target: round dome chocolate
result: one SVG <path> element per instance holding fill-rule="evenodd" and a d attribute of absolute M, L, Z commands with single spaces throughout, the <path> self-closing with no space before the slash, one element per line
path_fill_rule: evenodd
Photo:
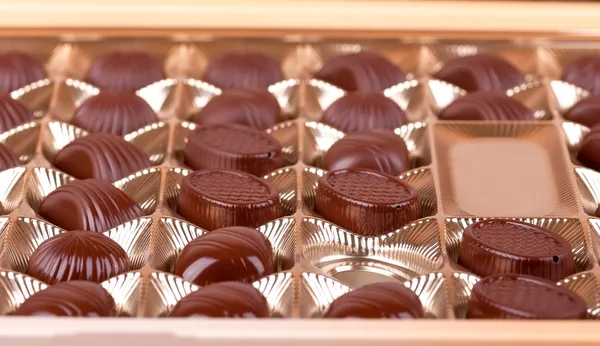
<path fill-rule="evenodd" d="M 322 123 L 329 125 L 343 132 L 347 133 L 373 129 L 383 129 L 392 130 L 407 124 L 407 117 L 404 111 L 394 101 L 380 93 L 360 92 L 351 92 L 333 102 L 324 112 L 321 119 Z"/>
<path fill-rule="evenodd" d="M 272 273 L 275 266 L 272 246 L 267 238 L 260 232 L 253 228 L 233 226 L 213 230 L 193 240 L 185 246 L 177 258 L 174 273 L 186 280 L 201 286 L 217 282 L 230 281 L 236 281 L 250 283 Z"/>
<path fill-rule="evenodd" d="M 94 178 L 114 182 L 151 166 L 148 156 L 140 149 L 133 144 L 114 134 L 102 133 L 96 133 L 75 140 L 67 145 L 61 150 L 57 154 L 54 159 L 53 164 L 62 171 L 78 179 L 87 179 Z"/>
<path fill-rule="evenodd" d="M 410 161 L 408 149 L 403 139 L 392 131 L 380 130 L 368 130 L 347 135 L 335 143 L 329 149 L 324 156 L 323 167 L 330 171 L 351 168 L 362 168 L 369 169 L 392 175 L 398 175 L 410 169 Z"/>
<path fill-rule="evenodd" d="M 181 299 L 170 312 L 169 317 L 189 317 L 212 318 L 264 318 L 269 317 L 269 308 L 266 298 L 255 288 L 251 285 L 237 282 L 223 282 L 209 285 L 189 294 Z"/>
<path fill-rule="evenodd" d="M 474 285 L 467 307 L 467 318 L 476 319 L 549 319 L 553 320 L 586 319 L 587 309 L 585 301 L 575 293 L 550 281 L 531 276 L 508 274 L 506 275 L 495 275 L 484 278 Z"/>
<path fill-rule="evenodd" d="M 265 88 L 285 79 L 279 64 L 276 60 L 262 53 L 249 51 L 238 51 L 223 55 L 212 60 L 207 67 L 203 76 L 203 80 L 219 88 L 225 89 L 255 87 L 260 87 Z"/>
<path fill-rule="evenodd" d="M 42 242 L 34 252 L 29 260 L 26 274 L 52 285 L 59 282 L 75 280 L 81 280 L 97 282 L 101 282 L 115 276 L 131 270 L 131 265 L 126 252 L 118 243 L 103 234 L 86 231 L 71 231 L 56 235 Z"/>
<path fill-rule="evenodd" d="M 565 112 L 563 116 L 566 120 L 580 124 L 590 128 L 595 125 L 600 123 L 600 95 L 591 95 L 578 102 Z"/>
<path fill-rule="evenodd" d="M 79 106 L 75 112 L 71 123 L 90 132 L 97 132 L 110 133 L 122 136 L 144 127 L 157 121 L 157 115 L 145 100 L 133 93 L 102 92 L 87 99 Z"/>
<path fill-rule="evenodd" d="M 143 216 L 139 206 L 126 194 L 108 182 L 96 179 L 74 181 L 60 187 L 50 193 L 42 202 L 39 209 L 39 214 L 44 218 L 57 226 L 69 231 L 81 230 L 95 232 L 105 232 L 121 224 Z"/>
<path fill-rule="evenodd" d="M 530 121 L 535 120 L 534 112 L 521 103 L 502 93 L 496 92 L 479 91 L 477 92 L 469 93 L 464 96 L 457 99 L 440 112 L 437 117 L 441 120 L 470 120 L 493 121 Z"/>
<path fill-rule="evenodd" d="M 9 148 L 4 144 L 0 142 L 0 171 L 2 171 L 19 166 L 20 162 L 16 154 Z"/>
<path fill-rule="evenodd" d="M 217 124 L 198 127 L 189 133 L 187 143 L 185 147 L 185 163 L 194 169 L 233 169 L 249 173 L 258 176 L 263 176 L 283 166 L 283 159 L 282 148 L 279 142 L 267 132 L 236 124 Z"/>
<path fill-rule="evenodd" d="M 564 68 L 561 79 L 564 81 L 579 87 L 592 93 L 593 94 L 600 94 L 600 56 L 592 55 L 587 56 L 583 56 L 573 61 Z"/>
<path fill-rule="evenodd" d="M 117 51 L 108 53 L 97 58 L 93 63 L 86 75 L 86 81 L 104 91 L 125 92 L 132 92 L 159 81 L 165 78 L 164 72 L 160 63 L 147 53 L 138 51 Z"/>
<path fill-rule="evenodd" d="M 33 83 L 48 78 L 47 73 L 43 64 L 33 57 L 25 53 L 14 51 L 0 54 L 0 93 L 9 93 Z"/>
<path fill-rule="evenodd" d="M 403 285 L 395 283 L 376 283 L 363 286 L 347 293 L 333 301 L 324 315 L 324 318 L 352 318 L 375 319 L 415 319 L 424 317 L 424 310 L 418 296 L 412 291 Z"/>
<path fill-rule="evenodd" d="M 46 316 L 69 317 L 113 317 L 117 316 L 117 312 L 114 300 L 110 294 L 101 286 L 98 283 L 86 281 L 75 281 L 61 282 L 56 284 L 34 294 L 23 302 L 12 315 L 19 316 Z"/>
<path fill-rule="evenodd" d="M 338 55 L 327 60 L 319 71 L 315 74 L 315 78 L 319 79 L 338 87 L 346 91 L 381 92 L 388 88 L 406 80 L 406 74 L 398 67 L 382 56 L 373 52 L 361 51 L 362 52 Z"/>
<path fill-rule="evenodd" d="M 447 61 L 439 71 L 435 74 L 434 78 L 450 83 L 463 89 L 468 92 L 481 91 L 489 91 L 504 92 L 526 82 L 525 76 L 511 64 L 501 58 L 490 54 L 481 53 L 474 55 L 460 57 Z"/>
<path fill-rule="evenodd" d="M 419 196 L 415 189 L 394 176 L 366 169 L 345 169 L 327 173 L 319 179 L 316 194 L 315 211 L 326 219 L 354 233 L 366 236 L 378 236 L 386 234 L 398 229 L 406 224 L 419 218 L 420 212 Z"/>
<path fill-rule="evenodd" d="M 21 102 L 12 98 L 9 94 L 0 94 L 0 133 L 4 133 L 17 127 L 35 120 L 33 113 Z"/>
<path fill-rule="evenodd" d="M 258 227 L 272 220 L 283 216 L 283 211 L 277 190 L 265 180 L 240 171 L 228 170 L 199 170 L 191 173 L 182 180 L 178 205 L 178 211 L 184 218 L 201 227 L 210 231 L 220 228 L 234 226 Z"/>
<path fill-rule="evenodd" d="M 561 236 L 542 227 L 524 222 L 514 220 L 498 219 L 489 219 L 472 224 L 465 229 L 460 246 L 458 263 L 475 274 L 482 277 L 498 274 L 522 274 L 535 276 L 551 280 L 555 282 L 573 274 L 575 269 L 575 263 L 570 244 Z"/>
<path fill-rule="evenodd" d="M 577 156 L 578 161 L 585 166 L 600 172 L 600 124 L 592 127 L 589 133 L 583 138 L 579 152 Z"/>
<path fill-rule="evenodd" d="M 193 121 L 201 125 L 228 124 L 238 124 L 254 128 L 260 130 L 265 130 L 277 124 L 281 117 L 281 109 L 277 100 L 268 90 L 259 88 L 248 88 L 244 89 L 234 89 L 226 90 L 221 94 L 212 98 L 203 109 L 193 115 Z"/>

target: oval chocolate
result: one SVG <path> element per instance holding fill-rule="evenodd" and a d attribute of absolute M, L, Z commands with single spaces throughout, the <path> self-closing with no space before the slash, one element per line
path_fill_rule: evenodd
<path fill-rule="evenodd" d="M 496 92 L 479 91 L 477 92 L 469 93 L 464 96 L 457 99 L 440 112 L 437 117 L 441 120 L 470 120 L 493 121 L 530 121 L 535 120 L 534 112 L 521 103 L 502 93 Z"/>
<path fill-rule="evenodd" d="M 600 172 L 600 124 L 592 127 L 589 133 L 585 135 L 581 143 L 580 149 L 576 159 L 585 166 Z"/>
<path fill-rule="evenodd" d="M 579 87 L 592 93 L 593 94 L 600 94 L 600 56 L 592 55 L 587 55 L 574 60 L 564 68 L 561 79 L 564 81 Z"/>
<path fill-rule="evenodd" d="M 225 89 L 255 87 L 265 88 L 285 79 L 278 62 L 274 59 L 262 53 L 250 51 L 238 51 L 225 54 L 211 61 L 204 72 L 203 80 L 219 88 Z"/>
<path fill-rule="evenodd" d="M 38 81 L 46 79 L 48 76 L 43 63 L 42 63 L 33 57 L 25 53 L 16 51 L 13 51 L 0 54 L 0 93 L 9 93 L 16 90 Z"/>
<path fill-rule="evenodd" d="M 87 82 L 96 86 L 101 90 L 119 92 L 133 92 L 165 78 L 164 72 L 160 63 L 147 53 L 138 51 L 113 51 L 99 57 L 95 60 L 87 73 L 86 78 Z"/>
<path fill-rule="evenodd" d="M 0 171 L 2 171 L 19 166 L 20 162 L 18 157 L 9 147 L 2 143 L 0 143 Z"/>
<path fill-rule="evenodd" d="M 21 102 L 10 97 L 10 94 L 0 94 L 0 133 L 4 133 L 17 127 L 35 120 L 34 114 Z"/>
<path fill-rule="evenodd" d="M 583 125 L 590 128 L 599 123 L 600 123 L 600 95 L 591 95 L 578 102 L 569 109 L 562 115 L 567 120 Z"/>

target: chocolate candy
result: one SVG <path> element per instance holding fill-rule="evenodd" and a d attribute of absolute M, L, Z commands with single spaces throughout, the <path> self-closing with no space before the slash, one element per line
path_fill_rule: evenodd
<path fill-rule="evenodd" d="M 43 64 L 31 56 L 21 52 L 13 51 L 0 54 L 0 93 L 9 93 L 33 83 L 47 78 L 47 74 Z"/>
<path fill-rule="evenodd" d="M 407 117 L 404 111 L 392 100 L 379 93 L 359 92 L 352 92 L 338 99 L 329 106 L 324 112 L 321 119 L 322 122 L 344 132 L 354 132 L 371 129 L 383 129 L 392 130 L 406 124 L 407 122 Z"/>
<path fill-rule="evenodd" d="M 269 316 L 269 308 L 266 298 L 255 288 L 249 284 L 234 282 L 223 282 L 209 285 L 187 295 L 178 302 L 170 313 L 168 317 L 191 317 L 214 318 L 264 318 Z"/>
<path fill-rule="evenodd" d="M 561 236 L 539 226 L 519 221 L 500 219 L 491 219 L 474 223 L 465 229 L 460 246 L 458 263 L 479 276 L 483 277 L 498 274 L 523 274 L 536 276 L 554 281 L 560 280 L 574 273 L 575 268 L 574 259 L 570 244 Z"/>
<path fill-rule="evenodd" d="M 475 284 L 468 303 L 467 318 L 480 319 L 550 319 L 554 320 L 583 319 L 588 315 L 585 301 L 575 293 L 550 281 L 526 275 L 502 274 L 487 277 Z"/>
<path fill-rule="evenodd" d="M 60 187 L 50 193 L 42 202 L 39 209 L 39 214 L 47 220 L 59 227 L 69 231 L 82 230 L 96 232 L 104 232 L 123 223 L 142 216 L 142 212 L 139 206 L 125 193 L 106 181 L 94 179 L 74 181 Z"/>
<path fill-rule="evenodd" d="M 16 154 L 9 148 L 4 144 L 0 143 L 0 171 L 2 171 L 19 166 L 20 162 Z"/>
<path fill-rule="evenodd" d="M 600 124 L 591 128 L 591 131 L 582 139 L 580 150 L 577 156 L 577 160 L 587 167 L 588 167 L 597 171 L 600 171 Z"/>
<path fill-rule="evenodd" d="M 99 133 L 89 135 L 75 140 L 67 145 L 61 150 L 56 155 L 53 162 L 56 167 L 78 179 L 85 179 L 94 178 L 113 182 L 151 166 L 148 156 L 140 149 L 131 143 L 126 141 L 122 137 L 112 134 Z"/>
<path fill-rule="evenodd" d="M 564 81 L 579 87 L 594 94 L 600 93 L 600 56 L 590 55 L 578 58 L 565 67 L 561 79 Z"/>
<path fill-rule="evenodd" d="M 596 217 L 600 217 L 600 205 L 596 210 L 595 215 Z"/>
<path fill-rule="evenodd" d="M 453 102 L 438 114 L 438 118 L 442 120 L 471 120 L 494 121 L 528 121 L 535 120 L 534 112 L 521 103 L 502 93 L 496 92 L 479 91 L 471 93 L 459 98 Z"/>
<path fill-rule="evenodd" d="M 479 91 L 490 91 L 503 92 L 525 83 L 525 76 L 512 65 L 506 61 L 496 56 L 488 54 L 481 53 L 474 55 L 461 57 L 453 59 L 445 63 L 443 67 L 435 74 L 435 78 L 445 81 L 461 88 L 468 92 Z"/>
<path fill-rule="evenodd" d="M 272 273 L 274 269 L 274 261 L 273 250 L 268 239 L 256 229 L 245 227 L 234 226 L 222 228 L 207 233 L 193 240 L 183 248 L 177 260 L 174 272 L 178 276 L 202 286 L 212 283 L 226 281 L 237 281 L 250 283 Z"/>
<path fill-rule="evenodd" d="M 600 123 L 600 95 L 592 95 L 577 103 L 563 114 L 563 117 L 568 120 L 585 126 L 590 128 L 599 123 Z"/>
<path fill-rule="evenodd" d="M 101 92 L 97 95 L 91 97 L 87 99 L 79 106 L 75 112 L 71 123 L 90 132 L 98 132 L 111 133 L 119 135 L 125 135 L 157 121 L 157 116 L 148 103 L 134 93 Z"/>
<path fill-rule="evenodd" d="M 19 316 L 49 316 L 72 317 L 113 317 L 117 315 L 115 303 L 112 297 L 103 287 L 96 283 L 85 281 L 75 281 L 61 282 L 56 284 L 36 293 L 23 302 L 12 315 Z"/>
<path fill-rule="evenodd" d="M 33 113 L 21 102 L 12 98 L 9 94 L 0 94 L 0 133 L 4 133 L 17 127 L 35 120 Z"/>
<path fill-rule="evenodd" d="M 398 175 L 410 169 L 410 162 L 408 150 L 403 139 L 392 131 L 378 130 L 369 130 L 350 134 L 335 143 L 325 154 L 323 164 L 324 168 L 331 171 L 349 168 L 365 168 L 392 175 Z"/>
<path fill-rule="evenodd" d="M 96 59 L 87 73 L 86 78 L 87 82 L 96 86 L 102 90 L 120 92 L 133 92 L 165 78 L 164 72 L 162 66 L 153 57 L 146 53 L 137 51 L 115 51 L 103 55 Z"/>
<path fill-rule="evenodd" d="M 324 318 L 354 318 L 377 319 L 415 319 L 424 317 L 424 310 L 418 296 L 412 291 L 403 285 L 395 283 L 376 283 L 363 286 L 345 294 L 333 301 L 324 315 Z"/>
<path fill-rule="evenodd" d="M 0 204 L 0 215 L 4 215 L 8 213 L 7 212 L 3 205 L 2 204 L 1 202 Z"/>
<path fill-rule="evenodd" d="M 86 231 L 72 231 L 59 234 L 44 241 L 33 253 L 29 261 L 26 274 L 34 277 L 50 285 L 60 282 L 74 280 L 81 280 L 101 282 L 132 269 L 126 252 L 112 239 L 102 234 Z"/>
<path fill-rule="evenodd" d="M 366 236 L 379 236 L 393 231 L 418 218 L 420 214 L 419 196 L 414 188 L 395 177 L 367 169 L 345 169 L 327 173 L 319 179 L 316 194 L 315 211 L 328 220 L 355 233 Z"/>
<path fill-rule="evenodd" d="M 325 62 L 320 70 L 315 74 L 315 78 L 322 80 L 347 91 L 381 92 L 388 88 L 406 80 L 406 74 L 399 68 L 382 56 L 372 52 L 363 51 L 356 53 L 339 55 L 331 58 Z"/>
<path fill-rule="evenodd" d="M 257 227 L 272 220 L 283 216 L 283 211 L 277 190 L 265 180 L 243 172 L 231 170 L 202 170 L 191 173 L 182 180 L 178 205 L 178 211 L 183 217 L 201 227 L 210 230 L 231 226 L 240 226 Z"/>
<path fill-rule="evenodd" d="M 260 130 L 264 130 L 273 126 L 278 122 L 281 116 L 281 109 L 277 100 L 268 90 L 259 88 L 247 88 L 245 89 L 234 89 L 226 90 L 221 94 L 211 99 L 202 110 L 193 115 L 193 121 L 202 125 L 225 124 L 238 124 L 248 126 Z"/>
<path fill-rule="evenodd" d="M 270 57 L 261 53 L 248 51 L 238 51 L 229 53 L 212 60 L 207 67 L 203 76 L 203 80 L 219 88 L 226 89 L 252 87 L 260 87 L 265 88 L 271 85 L 284 80 L 285 78 L 277 61 Z"/>
<path fill-rule="evenodd" d="M 263 176 L 283 166 L 282 148 L 275 138 L 266 132 L 235 124 L 216 124 L 199 127 L 189 133 L 187 143 L 185 147 L 185 163 L 195 169 L 235 169 L 259 176 Z"/>

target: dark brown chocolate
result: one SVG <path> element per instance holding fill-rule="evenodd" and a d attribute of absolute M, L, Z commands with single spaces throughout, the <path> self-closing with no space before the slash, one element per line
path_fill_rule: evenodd
<path fill-rule="evenodd" d="M 263 176 L 283 166 L 283 159 L 282 148 L 279 142 L 267 132 L 236 124 L 217 124 L 198 127 L 188 135 L 188 141 L 185 147 L 185 163 L 195 169 L 231 169 L 238 170 L 259 176 Z"/>
<path fill-rule="evenodd" d="M 164 72 L 160 63 L 147 53 L 138 51 L 116 51 L 108 53 L 97 58 L 93 63 L 86 76 L 86 81 L 104 91 L 125 92 L 133 92 L 165 78 Z"/>
<path fill-rule="evenodd" d="M 4 133 L 17 127 L 35 120 L 33 113 L 21 102 L 12 98 L 9 94 L 0 94 L 0 133 Z"/>
<path fill-rule="evenodd" d="M 283 211 L 277 190 L 265 180 L 240 171 L 228 170 L 199 170 L 191 173 L 182 180 L 178 205 L 178 211 L 184 218 L 209 231 L 224 227 L 237 226 L 258 227 L 272 220 L 283 216 Z"/>
<path fill-rule="evenodd" d="M 0 143 L 0 171 L 2 171 L 19 166 L 20 162 L 18 157 L 9 147 L 4 144 Z"/>
<path fill-rule="evenodd" d="M 499 57 L 489 54 L 481 53 L 475 55 L 460 57 L 447 61 L 434 77 L 452 84 L 461 88 L 468 92 L 481 91 L 487 91 L 504 92 L 526 82 L 525 76 L 511 64 Z"/>
<path fill-rule="evenodd" d="M 600 56 L 594 55 L 589 55 L 587 56 L 583 56 L 573 61 L 564 68 L 561 79 L 564 81 L 579 87 L 592 93 L 593 94 L 600 94 Z"/>
<path fill-rule="evenodd" d="M 596 217 L 600 217 L 600 205 L 596 210 L 595 215 Z"/>
<path fill-rule="evenodd" d="M 357 53 L 338 55 L 327 60 L 319 71 L 315 74 L 315 78 L 322 80 L 347 91 L 381 92 L 388 88 L 406 80 L 406 74 L 398 67 L 382 56 L 372 52 L 362 51 Z"/>
<path fill-rule="evenodd" d="M 592 128 L 595 125 L 600 123 L 600 95 L 591 95 L 577 103 L 563 114 L 564 119 Z"/>
<path fill-rule="evenodd" d="M 419 218 L 420 212 L 419 196 L 414 188 L 393 176 L 366 169 L 345 169 L 329 172 L 320 178 L 316 192 L 315 211 L 328 220 L 352 232 L 366 236 L 376 236 L 383 235 L 398 229 L 406 224 Z"/>
<path fill-rule="evenodd" d="M 204 72 L 203 80 L 219 88 L 225 89 L 255 87 L 260 87 L 265 88 L 285 79 L 278 62 L 274 59 L 262 53 L 249 51 L 239 51 L 225 54 L 211 61 Z"/>
<path fill-rule="evenodd" d="M 376 319 L 415 319 L 424 317 L 424 309 L 418 296 L 412 291 L 403 285 L 395 283 L 376 283 L 363 286 L 345 294 L 333 301 L 324 315 L 324 318 L 353 318 Z"/>
<path fill-rule="evenodd" d="M 264 130 L 273 126 L 279 122 L 281 115 L 281 109 L 277 100 L 268 90 L 260 88 L 247 88 L 245 89 L 234 89 L 226 90 L 221 94 L 211 99 L 202 110 L 193 115 L 193 121 L 202 125 L 227 124 L 238 124 L 251 127 L 260 130 Z"/>
<path fill-rule="evenodd" d="M 121 137 L 113 134 L 98 133 L 86 136 L 75 140 L 67 145 L 61 150 L 56 155 L 53 162 L 56 167 L 78 179 L 87 179 L 94 178 L 114 182 L 131 174 L 151 166 L 148 156 L 140 149 L 133 144 L 126 141 Z"/>
<path fill-rule="evenodd" d="M 331 171 L 349 168 L 365 168 L 392 175 L 398 175 L 410 169 L 410 161 L 407 147 L 403 139 L 392 131 L 380 130 L 369 130 L 350 134 L 333 144 L 324 156 L 323 164 L 324 168 Z"/>
<path fill-rule="evenodd" d="M 338 99 L 327 108 L 322 115 L 321 122 L 347 133 L 373 129 L 384 129 L 391 130 L 401 127 L 407 123 L 407 117 L 404 111 L 394 101 L 380 93 L 358 92 L 352 92 Z"/>
<path fill-rule="evenodd" d="M 501 274 L 484 278 L 474 285 L 468 304 L 467 313 L 467 318 L 478 319 L 548 319 L 552 320 L 585 319 L 587 314 L 587 309 L 585 301 L 575 293 L 550 281 L 531 276 L 508 274 Z"/>
<path fill-rule="evenodd" d="M 253 228 L 235 226 L 216 229 L 193 240 L 183 248 L 176 262 L 174 273 L 186 280 L 202 286 L 216 282 L 235 281 L 250 283 L 272 273 L 274 269 L 274 258 L 272 246 L 267 238 L 257 230 Z"/>
<path fill-rule="evenodd" d="M 4 215 L 8 213 L 7 212 L 2 203 L 0 203 L 0 215 Z"/>
<path fill-rule="evenodd" d="M 577 156 L 578 161 L 585 166 L 600 172 L 600 124 L 592 127 L 589 133 L 582 139 L 580 150 Z"/>
<path fill-rule="evenodd" d="M 534 112 L 522 104 L 503 93 L 497 92 L 478 91 L 466 94 L 465 96 L 459 98 L 453 102 L 438 114 L 439 120 L 470 120 L 493 121 L 530 121 L 535 120 Z"/>
<path fill-rule="evenodd" d="M 144 127 L 157 121 L 157 116 L 148 103 L 134 93 L 102 92 L 97 95 L 91 97 L 87 99 L 77 108 L 71 121 L 73 125 L 80 127 L 90 132 L 96 132 L 111 133 L 122 136 Z"/>
<path fill-rule="evenodd" d="M 531 275 L 547 279 L 555 282 L 573 274 L 575 269 L 574 258 L 570 244 L 561 236 L 542 227 L 524 222 L 514 220 L 498 219 L 489 219 L 472 224 L 465 229 L 460 246 L 458 263 L 475 274 L 482 277 L 498 274 L 518 274 Z"/>
<path fill-rule="evenodd" d="M 0 93 L 9 93 L 33 83 L 47 78 L 47 73 L 43 64 L 33 57 L 25 53 L 14 51 L 0 54 Z"/>
<path fill-rule="evenodd" d="M 115 303 L 111 295 L 101 286 L 97 283 L 86 281 L 77 281 L 60 282 L 37 293 L 30 297 L 21 304 L 13 314 L 16 316 L 34 316 L 87 317 L 113 317 L 117 316 L 117 312 Z"/>
<path fill-rule="evenodd" d="M 266 298 L 255 288 L 251 285 L 237 282 L 223 282 L 209 285 L 187 295 L 178 302 L 170 313 L 168 317 L 186 317 L 209 318 L 264 318 L 269 317 L 269 307 Z"/>
<path fill-rule="evenodd" d="M 101 282 L 132 269 L 127 253 L 118 243 L 103 234 L 86 231 L 71 231 L 59 234 L 44 241 L 33 253 L 29 261 L 26 274 L 52 285 L 59 282 L 75 280 L 81 280 Z"/>
<path fill-rule="evenodd" d="M 126 194 L 108 182 L 96 179 L 74 181 L 60 187 L 50 193 L 42 202 L 39 209 L 39 214 L 47 220 L 59 227 L 69 231 L 83 230 L 94 232 L 104 232 L 123 223 L 142 216 L 142 212 L 139 206 Z"/>

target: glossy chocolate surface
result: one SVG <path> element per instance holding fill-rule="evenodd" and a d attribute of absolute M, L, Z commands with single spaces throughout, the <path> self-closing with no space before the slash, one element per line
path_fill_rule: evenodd
<path fill-rule="evenodd" d="M 480 319 L 550 319 L 555 320 L 578 319 L 584 319 L 588 313 L 585 301 L 575 293 L 550 281 L 531 276 L 507 274 L 509 275 L 495 275 L 484 278 L 474 285 L 468 304 L 467 318 Z"/>
<path fill-rule="evenodd" d="M 591 128 L 595 125 L 600 123 L 600 95 L 592 95 L 585 98 L 577 103 L 563 114 L 563 116 L 566 120 L 574 122 Z"/>
<path fill-rule="evenodd" d="M 420 212 L 419 197 L 415 189 L 404 182 L 393 176 L 366 169 L 346 169 L 329 172 L 320 178 L 316 192 L 315 211 L 326 219 L 352 232 L 366 236 L 377 236 L 386 234 L 400 228 L 406 224 L 419 218 Z"/>
<path fill-rule="evenodd" d="M 2 171 L 19 166 L 20 162 L 17 155 L 7 146 L 4 144 L 0 143 L 0 171 Z"/>
<path fill-rule="evenodd" d="M 118 243 L 103 234 L 86 231 L 71 231 L 59 234 L 44 241 L 33 253 L 29 261 L 26 274 L 52 285 L 59 282 L 75 280 L 81 280 L 101 282 L 112 277 L 131 270 L 131 265 L 126 252 Z"/>
<path fill-rule="evenodd" d="M 4 133 L 17 127 L 35 120 L 33 113 L 21 102 L 12 98 L 9 94 L 0 94 L 0 133 Z"/>
<path fill-rule="evenodd" d="M 116 51 L 108 53 L 97 58 L 93 63 L 86 76 L 86 81 L 104 91 L 127 92 L 133 92 L 165 78 L 163 68 L 160 63 L 147 53 L 138 51 Z"/>
<path fill-rule="evenodd" d="M 30 84 L 47 78 L 47 73 L 45 69 L 44 64 L 27 54 L 22 52 L 13 51 L 0 54 L 0 93 L 8 93 L 26 86 Z"/>
<path fill-rule="evenodd" d="M 82 230 L 94 232 L 104 232 L 123 223 L 142 216 L 142 212 L 139 206 L 126 194 L 108 182 L 96 179 L 74 181 L 60 187 L 50 193 L 42 202 L 39 209 L 39 214 L 44 218 L 57 226 L 70 231 Z"/>
<path fill-rule="evenodd" d="M 489 219 L 472 224 L 465 229 L 460 246 L 458 263 L 477 275 L 483 277 L 498 274 L 522 274 L 535 276 L 551 280 L 555 282 L 573 274 L 575 270 L 574 258 L 570 244 L 561 236 L 544 228 L 531 224 L 519 221 L 500 219 Z"/>
<path fill-rule="evenodd" d="M 578 161 L 585 166 L 600 172 L 600 125 L 596 125 L 590 129 L 592 130 L 582 139 L 580 150 L 577 156 Z"/>
<path fill-rule="evenodd" d="M 187 295 L 178 302 L 170 313 L 168 317 L 187 317 L 210 318 L 264 318 L 269 317 L 269 308 L 266 298 L 255 288 L 251 285 L 237 282 L 223 282 L 209 285 Z"/>
<path fill-rule="evenodd" d="M 600 56 L 591 55 L 578 58 L 565 67 L 561 78 L 562 80 L 595 94 L 600 94 Z"/>
<path fill-rule="evenodd" d="M 133 144 L 126 141 L 121 137 L 113 134 L 99 133 L 95 134 L 91 134 L 75 140 L 67 145 L 55 155 L 53 164 L 62 171 L 78 179 L 87 179 L 94 178 L 114 182 L 131 174 L 142 170 L 151 166 L 148 156 L 140 149 Z"/>
<path fill-rule="evenodd" d="M 26 299 L 12 315 L 23 316 L 90 317 L 113 317 L 117 315 L 115 303 L 111 295 L 101 286 L 97 283 L 86 281 L 70 281 L 66 282 L 61 282 L 47 288 Z"/>
<path fill-rule="evenodd" d="M 437 117 L 441 120 L 471 120 L 494 121 L 530 121 L 535 120 L 534 112 L 525 106 L 520 102 L 515 100 L 503 93 L 495 92 L 480 91 L 470 93 L 457 99 L 440 112 Z"/>
<path fill-rule="evenodd" d="M 276 60 L 262 53 L 250 51 L 238 51 L 225 54 L 212 60 L 207 67 L 203 76 L 203 80 L 219 88 L 225 89 L 255 87 L 265 88 L 285 79 L 279 64 Z"/>
<path fill-rule="evenodd" d="M 0 215 L 4 215 L 8 213 L 7 212 L 3 205 L 2 204 L 1 202 L 0 204 Z"/>
<path fill-rule="evenodd" d="M 174 273 L 188 281 L 193 282 L 201 286 L 217 282 L 230 281 L 237 281 L 250 283 L 272 273 L 274 269 L 274 258 L 272 246 L 267 238 L 260 232 L 253 228 L 235 226 L 216 229 L 193 240 L 184 247 L 177 259 Z"/>

